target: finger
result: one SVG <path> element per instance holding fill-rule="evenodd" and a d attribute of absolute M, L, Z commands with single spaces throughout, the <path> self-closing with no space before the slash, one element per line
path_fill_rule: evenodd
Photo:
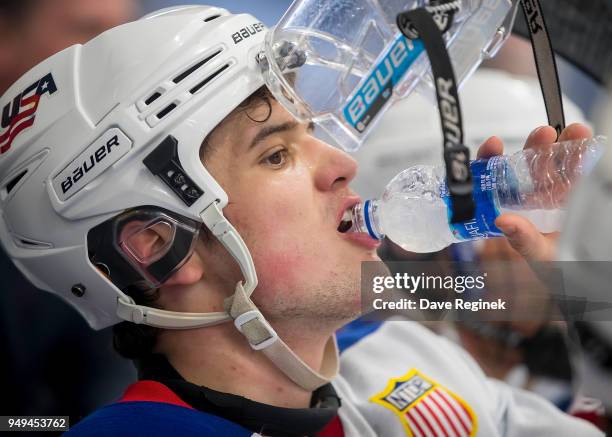
<path fill-rule="evenodd" d="M 554 143 L 557 139 L 557 135 L 556 131 L 553 127 L 549 126 L 542 126 L 537 128 L 531 132 L 524 145 L 524 149 L 528 149 L 537 146 Z"/>
<path fill-rule="evenodd" d="M 554 260 L 556 244 L 552 238 L 549 238 L 538 231 L 533 224 L 526 219 L 518 215 L 508 213 L 500 216 L 496 219 L 495 224 L 506 236 L 511 246 L 528 261 L 550 261 Z"/>
<path fill-rule="evenodd" d="M 496 136 L 492 136 L 482 143 L 478 149 L 477 154 L 477 159 L 484 159 L 503 154 L 503 142 L 500 138 Z"/>
<path fill-rule="evenodd" d="M 559 142 L 579 139 L 592 137 L 592 130 L 587 126 L 583 124 L 579 123 L 573 123 L 568 126 L 564 129 L 559 137 Z"/>

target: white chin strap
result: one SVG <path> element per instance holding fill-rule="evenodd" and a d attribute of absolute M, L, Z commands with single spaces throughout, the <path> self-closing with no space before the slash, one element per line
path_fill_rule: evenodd
<path fill-rule="evenodd" d="M 338 373 L 339 367 L 338 352 L 335 337 L 331 336 L 325 347 L 320 373 L 313 370 L 283 342 L 249 297 L 257 285 L 257 277 L 252 258 L 244 242 L 236 230 L 223 215 L 217 204 L 213 203 L 200 214 L 202 220 L 238 263 L 245 279 L 245 286 L 241 281 L 236 285 L 235 294 L 225 300 L 226 312 L 202 313 L 182 313 L 157 309 L 135 304 L 132 299 L 126 296 L 127 300 L 118 298 L 117 314 L 121 319 L 139 324 L 168 329 L 191 329 L 215 325 L 233 319 L 235 327 L 245 336 L 253 350 L 259 350 L 291 380 L 305 390 L 312 391 L 326 384 Z"/>
<path fill-rule="evenodd" d="M 325 348 L 320 372 L 314 371 L 282 341 L 277 334 L 254 304 L 243 288 L 241 283 L 237 283 L 235 294 L 226 300 L 226 306 L 237 328 L 246 338 L 253 349 L 259 350 L 289 378 L 298 385 L 307 390 L 312 391 L 328 383 L 338 372 L 339 364 L 338 353 L 335 336 L 331 336 L 327 342 Z"/>

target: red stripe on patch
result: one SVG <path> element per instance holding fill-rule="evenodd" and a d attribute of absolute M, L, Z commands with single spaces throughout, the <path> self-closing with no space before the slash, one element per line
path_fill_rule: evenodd
<path fill-rule="evenodd" d="M 0 148 L 0 154 L 7 152 L 10 148 L 14 139 L 20 132 L 28 127 L 32 126 L 34 122 L 35 116 L 30 117 L 32 118 L 26 120 L 13 128 L 10 133 L 10 135 L 7 142 L 3 144 Z"/>
<path fill-rule="evenodd" d="M 454 434 L 454 435 L 461 436 L 462 434 L 457 428 L 453 420 L 445 408 L 441 405 L 441 401 L 437 399 L 438 393 L 437 392 L 432 394 L 431 400 L 438 408 L 441 411 L 450 427 L 451 427 Z"/>
<path fill-rule="evenodd" d="M 462 405 L 449 395 L 442 391 L 436 392 L 441 395 L 439 396 L 448 407 L 448 412 L 451 413 L 452 412 L 458 420 L 464 431 L 466 436 L 471 433 L 473 423 L 472 422 L 472 417 L 467 412 L 468 423 L 462 415 L 461 411 L 466 412 L 466 410 Z M 462 410 L 458 410 L 457 404 L 459 404 L 459 408 Z"/>
<path fill-rule="evenodd" d="M 22 101 L 20 107 L 24 107 L 29 105 L 33 103 L 33 106 L 19 113 L 13 118 L 3 134 L 0 135 L 0 142 L 4 142 L 9 138 L 14 127 L 19 121 L 32 115 L 36 112 L 40 96 L 36 95 Z"/>
<path fill-rule="evenodd" d="M 406 416 L 410 418 L 414 423 L 421 434 L 425 436 L 429 436 L 433 435 L 433 431 L 429 425 L 429 424 L 421 412 L 415 408 L 411 408 L 409 411 L 410 414 L 406 413 Z"/>
<path fill-rule="evenodd" d="M 428 404 L 429 398 L 425 398 L 421 403 L 423 406 L 429 413 L 433 418 L 438 426 L 439 430 L 443 433 L 444 437 L 448 437 L 448 434 L 446 428 L 441 422 L 437 414 L 433 411 L 432 407 Z"/>

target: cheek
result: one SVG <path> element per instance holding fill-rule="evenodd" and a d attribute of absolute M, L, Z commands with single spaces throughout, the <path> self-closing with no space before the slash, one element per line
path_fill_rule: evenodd
<path fill-rule="evenodd" d="M 278 196 L 269 196 L 264 203 L 252 198 L 247 204 L 237 204 L 228 206 L 228 217 L 239 231 L 253 256 L 259 280 L 258 295 L 280 292 L 290 293 L 304 283 L 306 278 L 315 274 L 319 270 L 316 266 L 317 254 L 317 245 L 313 240 L 313 233 L 316 233 L 316 228 L 313 224 L 316 218 L 315 213 L 309 211 L 298 201 L 299 197 L 292 196 L 290 202 Z M 243 211 L 251 211 L 244 215 Z M 231 206 L 241 207 L 235 209 Z"/>
<path fill-rule="evenodd" d="M 255 260 L 259 282 L 257 293 L 258 298 L 273 296 L 281 292 L 289 295 L 297 291 L 297 287 L 304 284 L 302 278 L 304 270 L 302 264 L 302 257 L 298 254 L 286 252 L 281 250 L 281 251 L 264 254 L 256 253 Z"/>
<path fill-rule="evenodd" d="M 230 193 L 230 203 L 226 209 L 226 215 L 239 231 L 244 238 L 255 244 L 278 249 L 286 248 L 301 239 L 309 238 L 319 223 L 315 209 L 317 205 L 312 200 L 313 195 L 311 190 L 304 189 L 313 183 L 309 181 L 303 181 L 303 177 L 296 175 L 291 178 L 281 178 L 276 181 L 268 181 L 264 184 L 249 184 L 248 192 L 242 192 L 238 195 Z M 252 186 L 258 186 L 257 190 L 253 190 Z"/>
<path fill-rule="evenodd" d="M 311 275 L 316 272 L 314 247 L 310 242 L 310 237 L 291 225 L 285 229 L 285 224 L 281 218 L 277 216 L 276 218 L 245 236 L 245 240 L 253 257 L 259 280 L 260 288 L 271 292 L 280 290 L 289 292 L 304 283 L 305 276 Z"/>

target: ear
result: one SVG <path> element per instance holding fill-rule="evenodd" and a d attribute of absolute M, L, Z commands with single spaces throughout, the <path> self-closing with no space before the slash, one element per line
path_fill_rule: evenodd
<path fill-rule="evenodd" d="M 171 226 L 164 222 L 159 222 L 145 228 L 142 221 L 133 220 L 123 226 L 120 233 L 120 245 L 123 250 L 130 253 L 130 256 L 146 263 L 150 260 L 155 258 L 157 254 L 166 252 L 173 241 L 174 236 Z M 194 251 L 190 258 L 162 285 L 190 285 L 199 281 L 203 275 L 204 269 L 201 257 Z"/>
<path fill-rule="evenodd" d="M 158 255 L 167 251 L 173 240 L 173 231 L 171 225 L 165 222 L 159 222 L 145 227 L 145 222 L 138 220 L 132 220 L 121 228 L 119 238 L 121 249 L 132 257 L 140 262 L 146 263 L 150 262 Z"/>

